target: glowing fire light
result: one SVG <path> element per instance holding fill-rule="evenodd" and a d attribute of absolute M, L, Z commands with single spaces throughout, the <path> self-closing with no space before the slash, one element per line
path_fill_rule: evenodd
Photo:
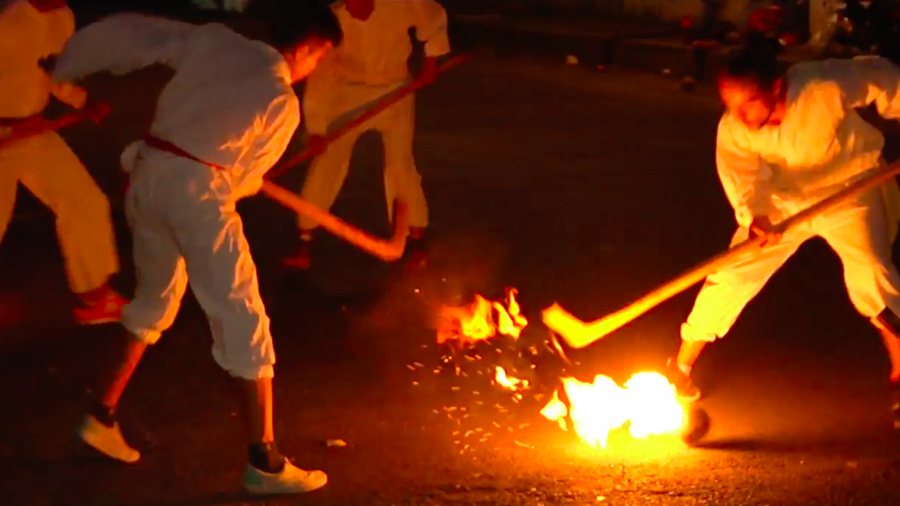
<path fill-rule="evenodd" d="M 517 339 L 529 322 L 520 313 L 520 308 L 515 298 L 517 293 L 516 289 L 509 289 L 508 294 L 509 303 L 507 308 L 498 302 L 491 302 L 477 294 L 474 303 L 467 307 L 445 307 L 441 310 L 438 328 L 437 343 L 441 344 L 453 340 L 458 340 L 462 343 L 471 343 L 492 338 L 498 333 Z M 496 323 L 494 317 L 493 312 L 497 313 Z"/>
<path fill-rule="evenodd" d="M 597 375 L 592 383 L 584 383 L 572 377 L 562 378 L 563 388 L 555 391 L 551 399 L 540 412 L 542 416 L 558 423 L 561 429 L 566 430 L 571 426 L 582 441 L 592 446 L 606 448 L 610 433 L 627 425 L 631 436 L 640 439 L 682 431 L 687 422 L 687 414 L 673 387 L 664 376 L 650 371 L 634 374 L 622 387 L 605 375 Z M 517 339 L 529 321 L 521 315 L 519 306 L 515 298 L 517 290 L 509 289 L 507 306 L 497 302 L 491 302 L 479 295 L 471 305 L 460 307 L 445 307 L 441 309 L 437 340 L 438 344 L 453 342 L 463 346 L 490 339 L 499 334 Z M 520 392 L 529 389 L 529 381 L 509 376 L 503 367 L 495 366 L 494 382 L 512 393 L 516 402 L 523 400 Z M 559 397 L 563 390 L 569 403 L 564 403 Z"/>
<path fill-rule="evenodd" d="M 526 380 L 508 376 L 505 370 L 501 366 L 496 366 L 495 380 L 497 384 L 508 390 L 514 391 L 519 390 L 524 390 L 529 388 L 529 382 Z"/>
<path fill-rule="evenodd" d="M 564 389 L 569 401 L 569 408 L 560 400 L 557 392 L 540 413 L 548 419 L 560 423 L 561 428 L 566 429 L 565 416 L 571 420 L 575 431 L 581 440 L 592 446 L 606 447 L 609 433 L 629 423 L 629 432 L 634 438 L 645 439 L 651 436 L 679 432 L 685 424 L 686 416 L 683 405 L 679 402 L 675 389 L 664 376 L 649 371 L 633 375 L 622 388 L 610 378 L 602 375 L 597 375 L 592 383 L 584 383 L 572 378 L 563 378 Z"/>

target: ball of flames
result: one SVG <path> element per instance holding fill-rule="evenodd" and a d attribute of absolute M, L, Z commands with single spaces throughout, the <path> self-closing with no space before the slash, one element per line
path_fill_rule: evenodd
<path fill-rule="evenodd" d="M 570 421 L 573 430 L 582 441 L 592 446 L 605 448 L 611 432 L 626 426 L 633 437 L 643 439 L 656 435 L 681 433 L 688 421 L 685 407 L 679 399 L 674 386 L 661 374 L 653 372 L 641 372 L 634 375 L 622 386 L 607 376 L 597 374 L 592 383 L 584 383 L 572 377 L 562 377 L 562 385 L 568 404 L 560 400 L 560 389 L 555 390 L 551 399 L 540 412 L 545 418 L 557 422 L 563 430 L 568 430 Z M 454 341 L 461 345 L 471 345 L 477 341 L 489 339 L 499 334 L 517 338 L 528 322 L 520 313 L 520 309 L 515 299 L 516 290 L 509 290 L 507 305 L 489 301 L 478 295 L 473 305 L 462 307 L 446 307 L 442 309 L 438 329 L 438 344 Z M 495 383 L 506 390 L 521 392 L 530 388 L 528 381 L 511 376 L 499 365 L 495 370 Z"/>
<path fill-rule="evenodd" d="M 585 383 L 571 377 L 562 379 L 564 389 L 569 401 L 568 406 L 560 400 L 558 390 L 554 392 L 553 397 L 540 412 L 548 420 L 557 421 L 563 430 L 568 430 L 567 417 L 571 422 L 574 430 L 581 440 L 590 445 L 605 448 L 611 432 L 629 424 L 629 432 L 634 438 L 643 439 L 653 436 L 680 432 L 686 423 L 686 412 L 676 393 L 675 389 L 664 376 L 653 372 L 643 372 L 633 375 L 622 388 L 612 379 L 603 375 L 597 375 L 592 383 Z"/>

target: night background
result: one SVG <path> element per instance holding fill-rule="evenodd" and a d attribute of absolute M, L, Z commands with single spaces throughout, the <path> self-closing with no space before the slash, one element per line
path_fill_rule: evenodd
<path fill-rule="evenodd" d="M 326 470 L 331 480 L 324 490 L 299 497 L 253 499 L 239 492 L 243 432 L 226 375 L 212 360 L 208 322 L 189 293 L 173 328 L 149 351 L 123 398 L 120 414 L 125 437 L 144 454 L 140 464 L 120 467 L 76 444 L 75 427 L 120 326 L 79 327 L 70 319 L 71 300 L 54 231 L 54 217 L 20 186 L 16 212 L 0 251 L 0 505 L 236 505 L 243 504 L 412 505 L 900 505 L 900 436 L 891 426 L 887 358 L 875 329 L 855 311 L 846 296 L 839 259 L 820 238 L 807 242 L 748 307 L 728 337 L 710 347 L 694 368 L 712 430 L 695 449 L 670 436 L 638 440 L 619 430 L 605 448 L 592 448 L 539 414 L 563 368 L 585 382 L 602 373 L 621 383 L 638 371 L 661 371 L 679 344 L 679 326 L 692 306 L 696 286 L 589 348 L 566 351 L 573 363 L 563 366 L 547 342 L 539 311 L 557 301 L 585 321 L 610 313 L 727 246 L 735 224 L 714 168 L 715 133 L 722 110 L 711 79 L 729 47 L 749 36 L 751 14 L 769 4 L 708 4 L 698 1 L 447 0 L 454 50 L 474 57 L 417 94 L 416 160 L 429 201 L 433 250 L 430 268 L 408 273 L 402 264 L 381 262 L 326 234 L 314 246 L 315 267 L 303 274 L 285 273 L 280 262 L 293 243 L 295 215 L 260 195 L 239 204 L 255 260 L 278 354 L 275 382 L 275 420 L 280 449 L 303 467 Z M 103 124 L 82 123 L 61 132 L 113 203 L 122 269 L 114 284 L 128 297 L 135 287 L 129 235 L 122 210 L 120 152 L 145 132 L 169 70 L 152 68 L 123 77 L 95 76 L 85 86 L 114 108 Z M 514 287 L 529 325 L 518 343 L 498 340 L 457 360 L 467 374 L 456 374 L 435 342 L 440 308 L 472 303 L 476 293 L 499 302 Z M 347 183 L 331 212 L 384 238 L 390 233 L 383 207 L 382 155 L 379 137 L 369 134 L 357 145 Z M 822 45 L 811 41 L 803 6 L 782 6 L 788 20 L 761 30 L 765 36 L 788 37 L 782 56 L 785 65 L 805 59 L 889 51 L 894 28 L 871 28 L 865 43 L 833 33 Z M 275 7 L 261 0 L 244 15 L 201 12 L 179 2 L 72 1 L 80 25 L 112 12 L 133 9 L 197 21 L 224 21 L 246 35 L 266 39 L 265 19 Z M 497 365 L 530 377 L 536 386 L 519 399 L 487 381 Z M 900 129 L 867 112 L 866 117 L 885 129 L 888 161 L 900 158 Z M 299 192 L 306 165 L 283 175 L 277 182 Z M 299 133 L 288 155 L 303 148 Z M 49 114 L 66 111 L 56 103 Z"/>

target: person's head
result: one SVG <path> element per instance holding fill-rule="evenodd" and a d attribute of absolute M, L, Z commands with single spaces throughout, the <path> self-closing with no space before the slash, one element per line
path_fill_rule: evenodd
<path fill-rule="evenodd" d="M 271 26 L 271 41 L 273 46 L 280 51 L 291 68 L 293 82 L 305 79 L 315 68 L 328 51 L 341 43 L 343 36 L 339 21 L 331 9 L 308 0 L 294 1 L 292 8 L 278 13 Z"/>
<path fill-rule="evenodd" d="M 344 0 L 344 5 L 349 14 L 354 18 L 358 20 L 365 21 L 369 18 L 374 10 L 375 5 L 375 0 Z"/>
<path fill-rule="evenodd" d="M 783 75 L 779 68 L 777 60 L 777 47 L 768 42 L 758 43 L 748 46 L 730 55 L 726 66 L 718 75 L 718 89 L 721 100 L 729 111 L 751 129 L 759 129 L 767 125 L 779 123 L 786 99 L 786 87 Z"/>

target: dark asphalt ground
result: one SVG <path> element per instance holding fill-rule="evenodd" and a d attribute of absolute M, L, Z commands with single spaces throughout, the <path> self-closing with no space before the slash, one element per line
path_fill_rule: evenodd
<path fill-rule="evenodd" d="M 712 93 L 681 94 L 677 81 L 641 74 L 593 73 L 566 67 L 480 60 L 462 66 L 419 95 L 417 158 L 431 206 L 434 243 L 433 266 L 426 272 L 408 276 L 399 265 L 382 264 L 327 236 L 316 246 L 314 270 L 305 277 L 285 276 L 277 266 L 293 232 L 291 214 L 258 196 L 241 205 L 277 340 L 276 429 L 282 449 L 302 466 L 326 469 L 332 482 L 325 490 L 307 496 L 256 501 L 240 494 L 238 484 L 245 454 L 242 431 L 226 377 L 211 361 L 208 328 L 195 302 L 187 301 L 175 325 L 147 355 L 125 395 L 121 410 L 125 434 L 144 454 L 141 463 L 127 468 L 99 459 L 72 441 L 84 399 L 119 330 L 116 326 L 80 329 L 69 321 L 67 291 L 49 214 L 24 200 L 0 252 L 0 505 L 205 505 L 209 504 L 610 505 L 900 505 L 900 440 L 889 428 L 887 361 L 876 333 L 854 312 L 844 292 L 839 261 L 820 240 L 806 245 L 751 305 L 727 339 L 710 348 L 695 370 L 714 424 L 704 448 L 687 449 L 678 440 L 614 437 L 608 450 L 590 449 L 537 414 L 542 403 L 528 397 L 519 404 L 479 383 L 476 367 L 489 368 L 488 359 L 468 366 L 468 379 L 431 371 L 438 362 L 433 321 L 437 307 L 481 293 L 497 299 L 507 285 L 517 287 L 534 336 L 542 337 L 537 311 L 556 300 L 586 320 L 611 311 L 726 246 L 734 225 L 713 166 L 713 143 L 719 107 Z M 160 75 L 148 72 L 117 80 L 99 79 L 90 86 L 117 108 L 107 124 L 74 127 L 64 134 L 117 204 L 117 153 L 147 125 Z M 591 348 L 574 354 L 580 378 L 603 372 L 621 381 L 639 370 L 659 370 L 678 344 L 678 326 L 692 304 L 693 289 Z M 350 221 L 386 236 L 379 144 L 368 137 L 359 147 L 350 177 L 334 211 Z M 117 282 L 126 294 L 133 288 L 128 233 L 117 210 L 123 274 Z M 478 429 L 493 435 L 457 444 L 453 432 Z M 297 189 L 303 169 L 281 180 Z M 345 439 L 349 447 L 326 447 L 326 439 Z M 405 366 L 415 360 L 426 365 L 414 373 Z"/>

